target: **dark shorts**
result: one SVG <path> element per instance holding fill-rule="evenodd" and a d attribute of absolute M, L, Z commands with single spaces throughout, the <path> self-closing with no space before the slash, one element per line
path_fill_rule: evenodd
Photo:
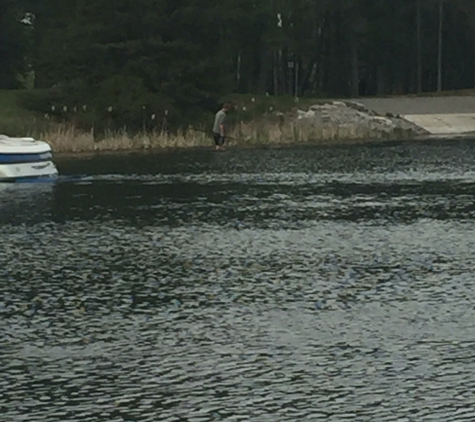
<path fill-rule="evenodd" d="M 221 135 L 216 133 L 213 133 L 213 137 L 214 139 L 215 145 L 220 146 L 224 145 L 225 139 L 225 137 L 221 137 Z"/>

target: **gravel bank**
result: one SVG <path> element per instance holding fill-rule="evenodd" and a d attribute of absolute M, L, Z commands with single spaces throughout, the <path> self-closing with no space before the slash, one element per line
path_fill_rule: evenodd
<path fill-rule="evenodd" d="M 331 102 L 323 102 L 311 106 L 307 111 L 300 110 L 296 113 L 300 129 L 311 133 L 312 129 L 316 134 L 319 130 L 324 136 L 329 134 L 334 137 L 344 139 L 358 139 L 362 138 L 385 139 L 392 139 L 409 138 L 429 133 L 422 128 L 398 115 L 390 113 L 383 114 L 368 108 L 364 104 L 353 101 L 333 101 Z"/>

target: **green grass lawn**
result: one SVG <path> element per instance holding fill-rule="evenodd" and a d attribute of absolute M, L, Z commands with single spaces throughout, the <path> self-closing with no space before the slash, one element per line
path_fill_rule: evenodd
<path fill-rule="evenodd" d="M 19 95 L 24 91 L 18 90 L 0 90 L 0 119 L 6 118 L 10 118 L 22 115 L 29 114 L 19 105 Z"/>
<path fill-rule="evenodd" d="M 232 101 L 241 111 L 244 106 L 248 112 L 253 113 L 262 114 L 269 111 L 273 111 L 288 112 L 295 108 L 305 109 L 320 101 L 331 101 L 327 99 L 306 98 L 306 97 L 296 99 L 292 96 L 277 96 L 279 97 L 261 95 L 243 94 L 233 94 L 223 100 Z"/>
<path fill-rule="evenodd" d="M 21 105 L 20 97 L 24 91 L 22 90 L 0 90 L 0 134 L 5 134 L 11 136 L 37 136 L 44 125 L 45 119 L 38 114 L 25 109 Z"/>

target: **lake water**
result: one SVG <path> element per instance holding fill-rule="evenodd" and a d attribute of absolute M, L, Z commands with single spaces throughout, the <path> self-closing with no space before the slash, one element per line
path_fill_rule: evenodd
<path fill-rule="evenodd" d="M 225 153 L 194 151 L 147 155 L 107 155 L 100 158 L 57 158 L 62 177 L 56 185 L 0 185 L 0 368 L 0 418 L 1 422 L 140 421 L 474 421 L 475 417 L 475 142 L 445 142 L 345 147 L 235 150 Z"/>

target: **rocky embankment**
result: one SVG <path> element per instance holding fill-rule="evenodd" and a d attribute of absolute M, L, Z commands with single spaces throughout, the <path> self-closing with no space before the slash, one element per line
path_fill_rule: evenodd
<path fill-rule="evenodd" d="M 332 101 L 313 105 L 306 111 L 298 110 L 296 115 L 297 127 L 311 136 L 312 133 L 320 138 L 326 139 L 330 138 L 345 139 L 405 139 L 417 136 L 428 134 L 426 130 L 420 127 L 398 115 L 394 115 L 390 113 L 385 114 L 381 114 L 373 110 L 369 109 L 360 103 L 352 101 Z"/>

